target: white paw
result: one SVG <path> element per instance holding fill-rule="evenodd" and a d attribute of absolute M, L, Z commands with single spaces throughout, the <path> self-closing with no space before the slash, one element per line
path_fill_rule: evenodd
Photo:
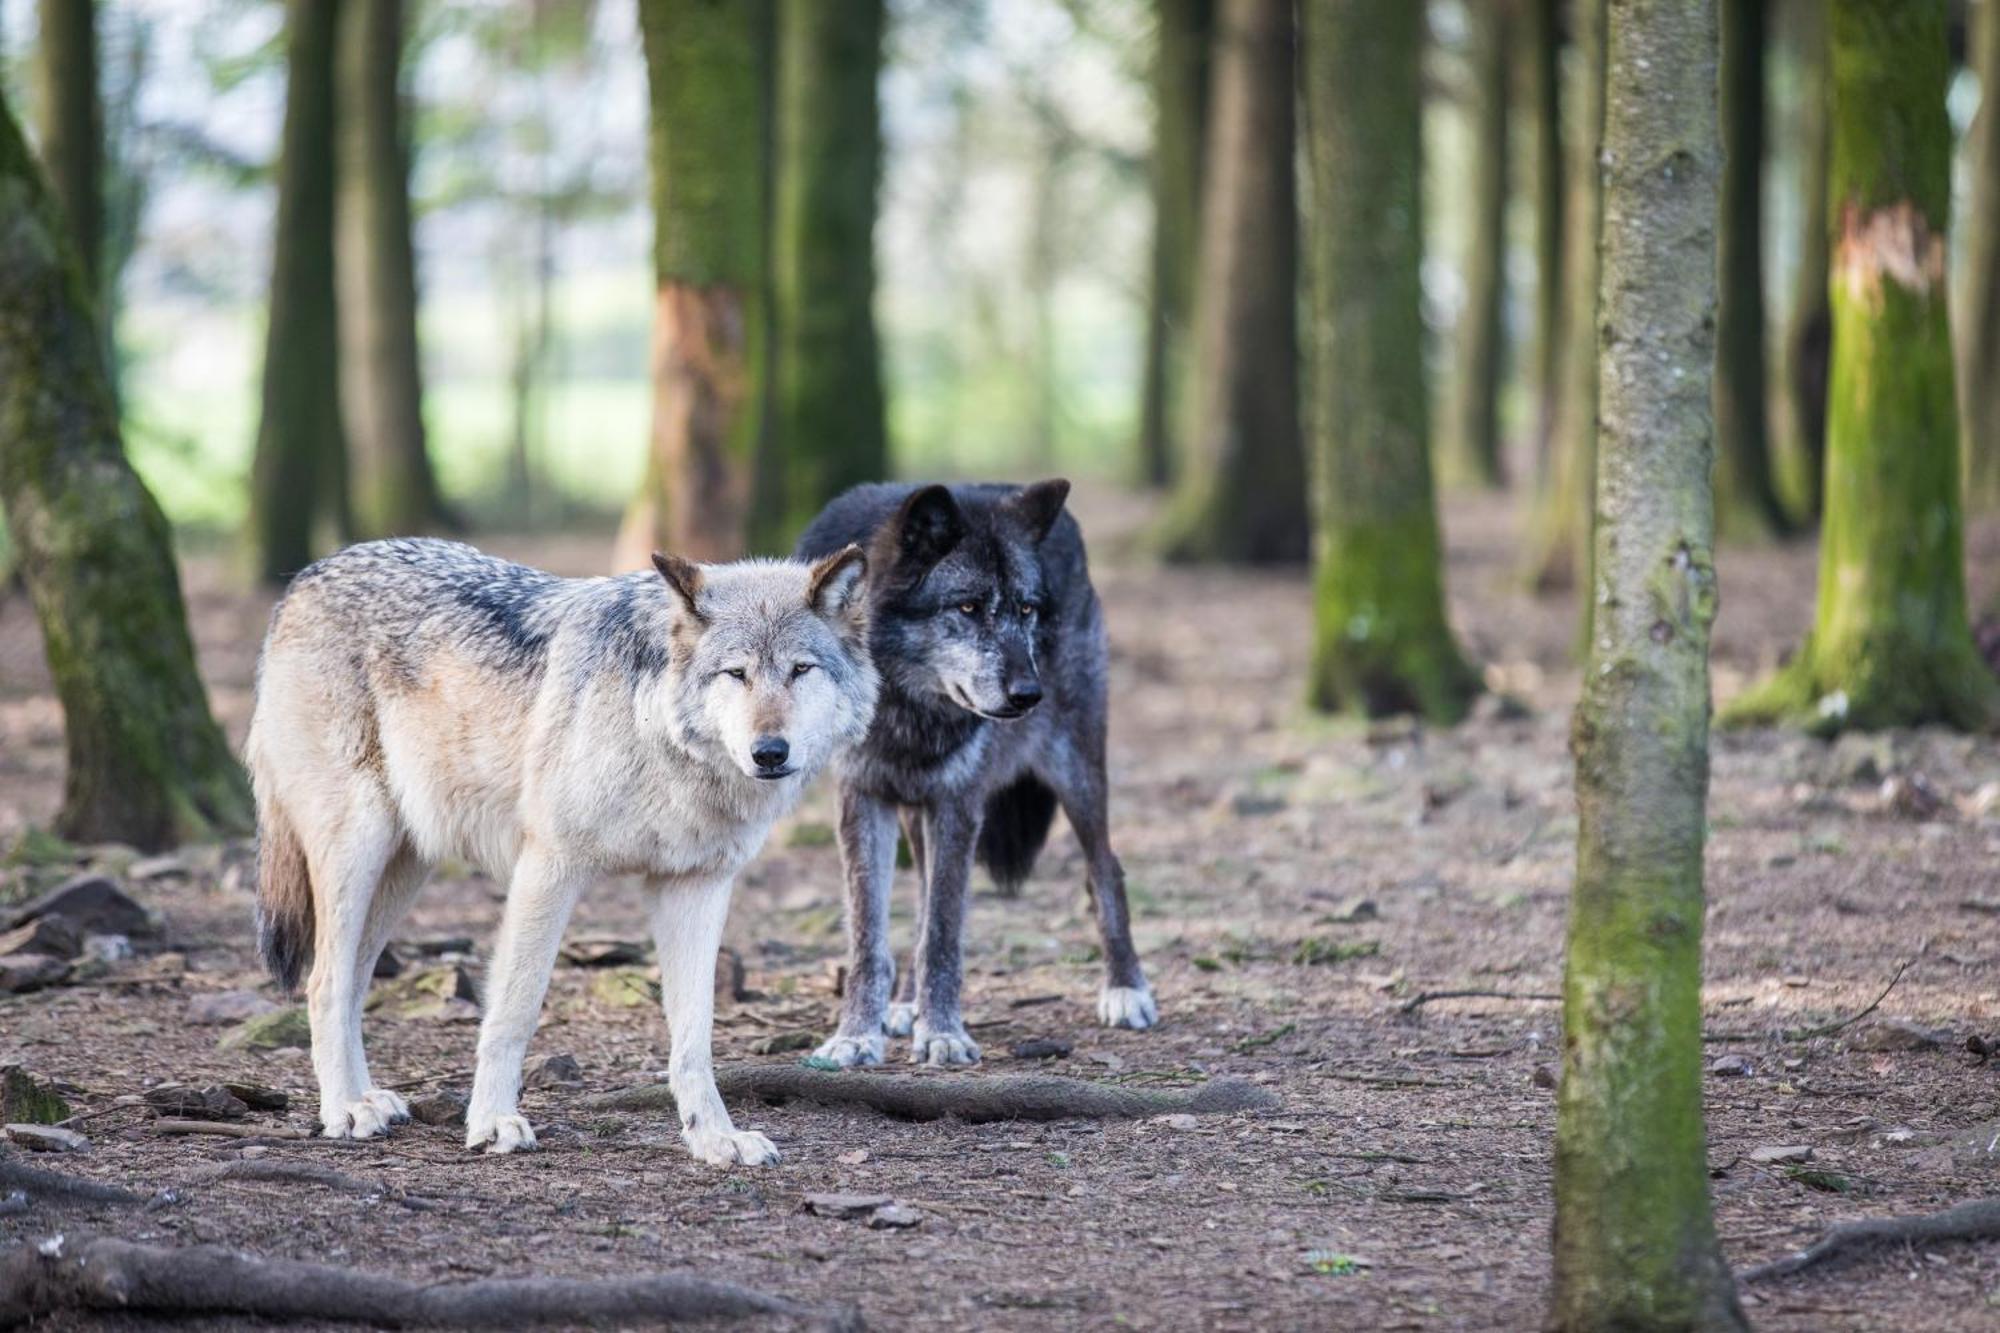
<path fill-rule="evenodd" d="M 754 1167 L 780 1161 L 780 1153 L 765 1135 L 752 1131 L 696 1131 L 683 1131 L 682 1137 L 692 1155 L 699 1160 L 717 1166 L 745 1165 Z"/>
<path fill-rule="evenodd" d="M 1143 985 L 1135 988 L 1107 986 L 1101 990 L 1098 1003 L 1098 1012 L 1101 1023 L 1107 1026 L 1143 1030 L 1151 1027 L 1158 1022 L 1158 1008 L 1150 989 Z"/>
<path fill-rule="evenodd" d="M 385 1135 L 391 1125 L 405 1121 L 409 1118 L 407 1104 L 401 1096 L 385 1089 L 369 1089 L 360 1099 L 342 1106 L 322 1109 L 323 1136 L 330 1138 L 365 1139 Z"/>
<path fill-rule="evenodd" d="M 489 1153 L 502 1154 L 535 1149 L 537 1139 L 527 1119 L 517 1113 L 498 1114 L 469 1116 L 466 1143 L 467 1149 L 477 1149 L 484 1145 Z"/>
<path fill-rule="evenodd" d="M 884 1057 L 886 1042 L 880 1032 L 857 1036 L 837 1035 L 822 1044 L 815 1052 L 816 1058 L 833 1062 L 843 1068 L 880 1064 Z"/>
<path fill-rule="evenodd" d="M 939 1066 L 962 1066 L 977 1063 L 980 1058 L 980 1048 L 961 1027 L 932 1029 L 920 1020 L 915 1025 L 912 1036 L 911 1062 Z"/>
<path fill-rule="evenodd" d="M 885 1033 L 892 1037 L 908 1037 L 912 1032 L 916 1016 L 916 1007 L 913 1003 L 897 1002 L 891 1004 L 883 1025 Z"/>

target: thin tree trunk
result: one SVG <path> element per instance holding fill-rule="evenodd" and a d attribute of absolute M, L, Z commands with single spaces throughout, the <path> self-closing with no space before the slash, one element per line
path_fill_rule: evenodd
<path fill-rule="evenodd" d="M 1297 229 L 1294 171 L 1294 36 L 1291 0 L 1223 0 L 1218 16 L 1206 150 L 1196 337 L 1195 427 L 1182 476 L 1161 534 L 1162 551 L 1169 559 L 1257 564 L 1299 562 L 1308 554 L 1308 524 L 1303 447 L 1299 429 L 1297 319 Z"/>
<path fill-rule="evenodd" d="M 346 450 L 340 391 L 338 321 L 334 274 L 335 146 L 335 70 L 341 0 L 288 0 L 286 14 L 288 85 L 280 161 L 269 319 L 263 372 L 262 413 L 252 474 L 252 525 L 259 576 L 280 583 L 308 563 L 318 548 L 345 538 L 350 530 L 346 478 Z"/>
<path fill-rule="evenodd" d="M 1560 81 L 1561 27 L 1559 20 L 1560 0 L 1518 0 L 1524 7 L 1525 28 L 1518 43 L 1527 52 L 1532 109 L 1534 232 L 1537 273 L 1535 298 L 1532 365 L 1533 454 L 1537 471 L 1547 478 L 1561 381 L 1566 214 Z"/>
<path fill-rule="evenodd" d="M 1395 0 L 1312 0 L 1305 5 L 1307 153 L 1312 224 L 1309 235 L 1311 392 L 1316 514 L 1315 641 L 1308 692 L 1315 708 L 1380 714 L 1409 711 L 1446 722 L 1462 717 L 1480 680 L 1462 657 L 1446 620 L 1442 587 L 1442 556 L 1430 462 L 1420 299 L 1421 229 L 1420 67 L 1424 23 L 1422 7 Z"/>
<path fill-rule="evenodd" d="M 1822 732 L 1939 723 L 1980 730 L 2000 719 L 2000 686 L 1975 650 L 1967 618 L 1953 357 L 1946 306 L 1951 131 L 1944 100 L 1950 76 L 1945 0 L 1835 0 L 1829 11 L 1834 117 L 1830 205 L 1840 220 L 1832 265 L 1833 354 L 1829 400 L 1827 483 L 1815 628 L 1793 661 L 1772 680 L 1744 695 L 1726 714 L 1731 721 L 1790 720 Z"/>
<path fill-rule="evenodd" d="M 1966 139 L 1965 150 L 1971 186 L 1959 288 L 1959 396 L 1968 507 L 1978 512 L 2000 508 L 2000 0 L 1982 0 L 1973 14 L 1973 58 L 1980 88 L 1980 105 Z"/>
<path fill-rule="evenodd" d="M 1579 829 L 1564 989 L 1564 1069 L 1559 1093 L 1555 1166 L 1554 1288 L 1548 1328 L 1565 1333 L 1748 1329 L 1712 1225 L 1701 1095 L 1701 952 L 1709 707 L 1708 644 L 1716 606 L 1711 449 L 1719 147 L 1716 0 L 1626 0 L 1609 8 L 1604 156 L 1596 580 L 1608 591 L 1598 612 L 1573 732 Z"/>
<path fill-rule="evenodd" d="M 1795 49 L 1798 105 L 1794 133 L 1799 146 L 1801 219 L 1798 236 L 1799 258 L 1785 339 L 1787 415 L 1792 447 L 1804 477 L 1803 504 L 1806 515 L 1816 521 L 1822 512 L 1825 475 L 1827 395 L 1831 346 L 1831 317 L 1828 288 L 1829 258 L 1828 180 L 1830 133 L 1825 0 L 1794 0 L 1787 12 Z"/>
<path fill-rule="evenodd" d="M 341 398 L 352 451 L 353 508 L 358 532 L 372 536 L 419 532 L 449 526 L 428 457 L 423 417 L 413 225 L 409 195 L 409 145 L 400 80 L 405 33 L 404 0 L 349 0 L 342 18 L 337 266 L 340 284 Z"/>
<path fill-rule="evenodd" d="M 1499 409 L 1505 355 L 1504 316 L 1506 275 L 1509 133 L 1510 5 L 1490 3 L 1470 6 L 1473 138 L 1470 190 L 1466 210 L 1467 237 L 1463 270 L 1467 296 L 1457 335 L 1457 358 L 1449 433 L 1448 472 L 1454 480 L 1486 487 L 1500 487 L 1506 482 Z"/>
<path fill-rule="evenodd" d="M 1152 76 L 1155 122 L 1152 167 L 1154 227 L 1140 421 L 1140 460 L 1143 483 L 1157 489 L 1172 484 L 1185 446 L 1194 308 L 1199 249 L 1204 147 L 1214 0 L 1157 0 L 1158 34 Z"/>
<path fill-rule="evenodd" d="M 1764 56 L 1766 0 L 1720 0 L 1722 35 L 1720 101 L 1724 155 L 1719 246 L 1722 291 L 1716 320 L 1715 421 L 1721 466 L 1717 471 L 1718 514 L 1722 528 L 1783 536 L 1791 531 L 1791 520 L 1777 494 L 1769 443 L 1762 249 L 1762 174 L 1764 131 Z"/>
<path fill-rule="evenodd" d="M 776 330 L 776 416 L 771 434 L 773 465 L 760 467 L 751 528 L 753 549 L 787 551 L 804 526 L 831 497 L 860 482 L 879 479 L 889 471 L 885 395 L 873 303 L 875 292 L 874 233 L 882 153 L 878 92 L 885 18 L 882 0 L 853 0 L 832 6 L 817 0 L 779 0 L 773 289 Z"/>
<path fill-rule="evenodd" d="M 656 309 L 653 336 L 654 417 L 647 481 L 627 513 L 618 544 L 618 568 L 642 568 L 650 549 L 665 548 L 698 560 L 731 559 L 745 551 L 753 474 L 768 409 L 767 205 L 772 8 L 768 0 L 718 4 L 709 0 L 640 0 L 640 15 L 650 90 L 650 158 L 655 226 Z"/>
<path fill-rule="evenodd" d="M 46 657 L 64 712 L 68 768 L 58 832 L 80 842 L 120 841 L 150 850 L 220 833 L 245 833 L 253 823 L 247 783 L 209 709 L 196 673 L 168 522 L 126 461 L 81 269 L 60 236 L 65 226 L 4 100 L 0 98 L 0 496 L 43 635 Z"/>
<path fill-rule="evenodd" d="M 40 0 L 37 63 L 42 154 L 52 192 L 59 205 L 90 296 L 95 301 L 104 280 L 104 128 L 100 94 L 98 45 L 95 22 L 95 0 Z"/>

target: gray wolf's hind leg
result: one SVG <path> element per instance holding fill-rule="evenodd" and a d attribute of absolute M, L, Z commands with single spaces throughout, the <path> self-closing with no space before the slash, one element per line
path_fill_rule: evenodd
<path fill-rule="evenodd" d="M 725 878 L 711 883 L 663 883 L 653 910 L 653 928 L 661 971 L 663 1004 L 671 1036 L 669 1084 L 677 1108 L 683 1140 L 696 1158 L 714 1165 L 759 1165 L 779 1160 L 779 1152 L 764 1134 L 736 1129 L 715 1085 L 712 1068 L 712 1029 L 715 966 L 731 894 L 731 879 Z"/>
<path fill-rule="evenodd" d="M 1123 869 L 1109 842 L 1106 786 L 1101 745 L 1090 754 L 1072 743 L 1059 744 L 1041 775 L 1055 790 L 1061 806 L 1078 837 L 1086 857 L 1088 885 L 1096 915 L 1105 966 L 1105 979 L 1099 994 L 1098 1015 L 1103 1025 L 1143 1030 L 1158 1022 L 1158 1010 L 1132 940 Z"/>
<path fill-rule="evenodd" d="M 817 1049 L 816 1057 L 848 1067 L 881 1063 L 885 1049 L 884 1027 L 893 979 L 893 961 L 888 940 L 888 902 L 895 865 L 896 817 L 889 805 L 845 785 L 840 794 L 840 836 L 847 895 L 847 926 L 850 948 L 849 969 L 840 1021 L 835 1035 Z"/>
<path fill-rule="evenodd" d="M 928 873 L 924 832 L 924 812 L 912 806 L 902 811 L 901 827 L 910 849 L 918 886 L 915 936 L 909 966 L 898 974 L 894 993 L 895 998 L 889 1008 L 884 1030 L 892 1037 L 907 1037 L 911 1034 L 917 1009 L 915 986 L 918 954 L 924 934 L 924 918 L 928 895 Z"/>
<path fill-rule="evenodd" d="M 362 1011 L 377 949 L 370 949 L 371 924 L 385 890 L 393 894 L 403 890 L 387 881 L 402 838 L 392 813 L 378 793 L 355 794 L 337 819 L 321 820 L 338 830 L 331 837 L 313 836 L 306 844 L 316 917 L 313 961 L 306 986 L 313 1063 L 319 1088 L 321 1133 L 330 1138 L 369 1138 L 385 1133 L 390 1125 L 407 1117 L 407 1107 L 396 1093 L 374 1087 L 367 1067 L 362 1035 Z"/>

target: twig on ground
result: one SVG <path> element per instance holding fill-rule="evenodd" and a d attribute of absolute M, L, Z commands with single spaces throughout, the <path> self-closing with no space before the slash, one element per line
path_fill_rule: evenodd
<path fill-rule="evenodd" d="M 0 1195 L 17 1189 L 32 1199 L 58 1199 L 76 1202 L 137 1205 L 147 1202 L 145 1197 L 126 1190 L 84 1179 L 25 1165 L 4 1154 L 0 1154 Z"/>
<path fill-rule="evenodd" d="M 1956 1240 L 2000 1239 L 2000 1197 L 1970 1201 L 1937 1213 L 1891 1219 L 1871 1219 L 1835 1224 L 1809 1247 L 1782 1258 L 1743 1270 L 1738 1276 L 1742 1283 L 1753 1283 L 1792 1274 L 1822 1263 L 1886 1244 L 1908 1244 Z"/>
<path fill-rule="evenodd" d="M 1843 1019 L 1813 1027 L 1781 1030 L 1777 1035 L 1779 1039 L 1790 1042 L 1797 1042 L 1834 1034 L 1873 1014 L 1899 983 L 1905 973 L 1917 960 L 1913 957 L 1902 962 L 1886 985 L 1867 1006 Z M 1731 1032 L 1704 1032 L 1702 1040 L 1706 1043 L 1715 1043 L 1762 1040 L 1769 1034 L 1735 1031 Z"/>
<path fill-rule="evenodd" d="M 246 1123 L 163 1118 L 152 1122 L 148 1127 L 153 1134 L 164 1136 L 195 1135 L 210 1135 L 248 1139 L 301 1140 L 311 1137 L 303 1131 L 284 1126 L 261 1125 Z"/>
<path fill-rule="evenodd" d="M 1461 1082 L 1433 1080 L 1415 1076 L 1384 1074 L 1355 1073 L 1339 1071 L 1320 1071 L 1320 1077 L 1381 1087 L 1412 1087 L 1452 1089 L 1467 1086 Z"/>
<path fill-rule="evenodd" d="M 195 1172 L 194 1179 L 201 1182 L 231 1180 L 296 1185 L 316 1185 L 344 1193 L 363 1195 L 379 1195 L 414 1211 L 432 1211 L 436 1205 L 432 1200 L 407 1195 L 394 1188 L 326 1168 L 301 1163 L 247 1159 L 213 1165 Z"/>
<path fill-rule="evenodd" d="M 780 1317 L 838 1330 L 860 1329 L 860 1318 L 851 1308 L 809 1306 L 734 1284 L 670 1274 L 598 1281 L 533 1277 L 430 1284 L 326 1265 L 258 1258 L 217 1246 L 157 1247 L 106 1237 L 56 1237 L 0 1253 L 0 1329 L 62 1311 L 99 1310 L 163 1315 L 233 1313 L 277 1320 L 353 1320 L 381 1326 L 519 1327 L 536 1324 L 653 1323 Z"/>
<path fill-rule="evenodd" d="M 831 1106 L 863 1106 L 900 1120 L 927 1121 L 953 1117 L 972 1123 L 1012 1120 L 1040 1121 L 1079 1118 L 1133 1118 L 1170 1113 L 1223 1113 L 1274 1107 L 1278 1098 L 1268 1090 L 1236 1080 L 1216 1080 L 1190 1093 L 1110 1086 L 1074 1079 L 1043 1075 L 940 1077 L 879 1073 L 821 1071 L 794 1065 L 751 1065 L 720 1070 L 716 1081 L 725 1100 L 777 1103 L 796 1100 Z M 667 1085 L 647 1084 L 585 1099 L 584 1106 L 593 1110 L 673 1110 L 674 1101 Z"/>
<path fill-rule="evenodd" d="M 1422 992 L 1400 1005 L 1400 1013 L 1409 1014 L 1434 1001 L 1463 998 L 1487 998 L 1520 1001 L 1549 1002 L 1560 1002 L 1562 997 L 1557 994 L 1526 992 L 1516 992 L 1487 989 L 1456 989 Z"/>

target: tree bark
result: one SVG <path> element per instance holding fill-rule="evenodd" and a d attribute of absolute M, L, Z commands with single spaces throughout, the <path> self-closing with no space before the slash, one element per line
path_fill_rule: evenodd
<path fill-rule="evenodd" d="M 1725 532 L 1740 531 L 1783 536 L 1793 527 L 1776 489 L 1769 442 L 1762 248 L 1762 175 L 1764 136 L 1764 59 L 1766 0 L 1721 0 L 1721 68 L 1720 103 L 1724 154 L 1719 245 L 1721 292 L 1717 316 L 1715 384 L 1716 447 L 1722 462 L 1716 476 L 1718 520 Z"/>
<path fill-rule="evenodd" d="M 1830 354 L 1828 175 L 1830 155 L 1826 21 L 1823 0 L 1794 0 L 1787 12 L 1794 47 L 1798 103 L 1794 133 L 1799 145 L 1801 218 L 1798 240 L 1799 256 L 1785 341 L 1787 415 L 1792 447 L 1803 475 L 1802 506 L 1806 516 L 1816 521 L 1822 513 L 1825 470 L 1827 397 Z"/>
<path fill-rule="evenodd" d="M 1559 17 L 1560 0 L 1521 0 L 1526 26 L 1519 43 L 1527 52 L 1533 137 L 1534 242 L 1537 274 L 1532 342 L 1533 453 L 1537 470 L 1547 475 L 1553 443 L 1554 421 L 1561 388 L 1562 340 L 1567 217 L 1564 181 L 1567 171 L 1562 147 L 1560 74 L 1561 36 Z"/>
<path fill-rule="evenodd" d="M 1972 25 L 1973 57 L 1982 99 L 1964 145 L 1971 188 L 1959 283 L 1959 410 L 1962 425 L 1967 507 L 1979 512 L 2000 508 L 2000 215 L 2000 121 L 2000 12 L 1995 0 L 1987 0 L 1975 8 Z"/>
<path fill-rule="evenodd" d="M 95 20 L 95 0 L 40 0 L 37 57 L 41 151 L 50 187 L 61 211 L 91 299 L 96 301 L 104 280 L 104 131 L 99 78 L 99 56 Z"/>
<path fill-rule="evenodd" d="M 1701 952 L 1709 697 L 1708 644 L 1716 605 L 1711 450 L 1719 147 L 1716 0 L 1624 0 L 1608 7 L 1595 576 L 1603 590 L 1573 729 L 1579 832 L 1564 989 L 1564 1069 L 1559 1093 L 1555 1169 L 1554 1289 L 1547 1327 L 1561 1332 L 1748 1329 L 1712 1226 L 1701 1096 Z"/>
<path fill-rule="evenodd" d="M 1577 61 L 1569 100 L 1573 121 L 1565 179 L 1564 313 L 1562 318 L 1559 390 L 1553 431 L 1551 473 L 1540 494 L 1531 542 L 1530 580 L 1538 592 L 1590 587 L 1597 424 L 1598 291 L 1601 218 L 1600 159 L 1603 133 L 1605 0 L 1574 0 L 1572 20 Z M 1587 643 L 1593 597 L 1580 597 L 1581 643 Z"/>
<path fill-rule="evenodd" d="M 77 842 L 120 841 L 151 850 L 220 833 L 246 833 L 253 823 L 247 783 L 209 709 L 196 672 L 167 519 L 125 460 L 92 310 L 58 207 L 47 192 L 11 113 L 0 99 L 0 496 L 42 632 L 46 657 L 64 711 L 67 766 L 58 833 Z"/>
<path fill-rule="evenodd" d="M 1499 406 L 1505 355 L 1504 315 L 1506 276 L 1509 133 L 1510 8 L 1503 3 L 1486 3 L 1469 7 L 1473 134 L 1470 190 L 1466 210 L 1467 237 L 1463 270 L 1467 300 L 1459 322 L 1448 459 L 1453 480 L 1495 489 L 1506 483 Z"/>
<path fill-rule="evenodd" d="M 427 452 L 422 399 L 413 226 L 409 193 L 409 140 L 400 81 L 405 33 L 404 0 L 347 0 L 339 38 L 339 192 L 337 201 L 341 400 L 352 453 L 353 508 L 357 531 L 369 537 L 421 532 L 449 526 Z"/>
<path fill-rule="evenodd" d="M 1185 467 L 1162 531 L 1162 551 L 1169 559 L 1255 564 L 1303 561 L 1308 549 L 1308 519 L 1298 397 L 1296 190 L 1294 180 L 1294 29 L 1290 0 L 1223 0 L 1218 16 L 1205 170 L 1196 339 L 1195 426 Z"/>
<path fill-rule="evenodd" d="M 656 310 L 653 337 L 654 416 L 646 481 L 626 516 L 617 547 L 619 568 L 643 568 L 648 550 L 667 549 L 696 560 L 732 559 L 745 551 L 753 474 L 769 416 L 767 251 L 773 10 L 769 0 L 719 4 L 706 0 L 641 0 L 640 15 L 650 90 L 650 158 L 655 229 Z"/>
<path fill-rule="evenodd" d="M 1975 650 L 1967 619 L 1953 357 L 1945 304 L 1951 133 L 1944 100 L 1950 75 L 1945 0 L 1914 0 L 1889 6 L 1868 0 L 1835 0 L 1829 11 L 1833 117 L 1830 208 L 1840 219 L 1831 270 L 1833 354 L 1829 395 L 1828 460 L 1816 621 L 1807 642 L 1783 672 L 1740 698 L 1725 714 L 1731 722 L 1792 720 L 1820 732 L 1940 723 L 1980 730 L 2000 719 L 2000 686 Z"/>
<path fill-rule="evenodd" d="M 1424 8 L 1394 0 L 1314 0 L 1305 5 L 1307 153 L 1312 224 L 1309 234 L 1312 429 L 1316 512 L 1315 645 L 1308 690 L 1314 707 L 1378 715 L 1409 710 L 1444 722 L 1460 719 L 1479 688 L 1479 677 L 1463 659 L 1447 623 L 1442 590 L 1442 557 L 1429 455 L 1420 294 L 1421 230 L 1420 68 Z"/>
<path fill-rule="evenodd" d="M 779 0 L 773 295 L 776 327 L 776 414 L 768 462 L 759 467 L 751 528 L 753 549 L 788 552 L 797 535 L 827 501 L 852 485 L 886 476 L 888 456 L 883 377 L 873 306 L 876 270 L 873 244 L 882 153 L 877 86 L 882 62 L 883 0 L 855 0 L 831 6 L 818 0 Z"/>
<path fill-rule="evenodd" d="M 1154 211 L 1153 249 L 1142 388 L 1139 455 L 1144 484 L 1163 489 L 1174 481 L 1186 442 L 1193 317 L 1198 266 L 1204 152 L 1214 0 L 1157 0 L 1158 35 L 1152 74 L 1155 122 L 1151 180 Z"/>
<path fill-rule="evenodd" d="M 280 159 L 270 307 L 262 385 L 262 412 L 252 474 L 252 525 L 259 576 L 280 583 L 311 561 L 316 550 L 345 538 L 350 531 L 334 273 L 335 143 L 335 69 L 340 0 L 288 0 L 286 14 L 288 85 Z"/>

